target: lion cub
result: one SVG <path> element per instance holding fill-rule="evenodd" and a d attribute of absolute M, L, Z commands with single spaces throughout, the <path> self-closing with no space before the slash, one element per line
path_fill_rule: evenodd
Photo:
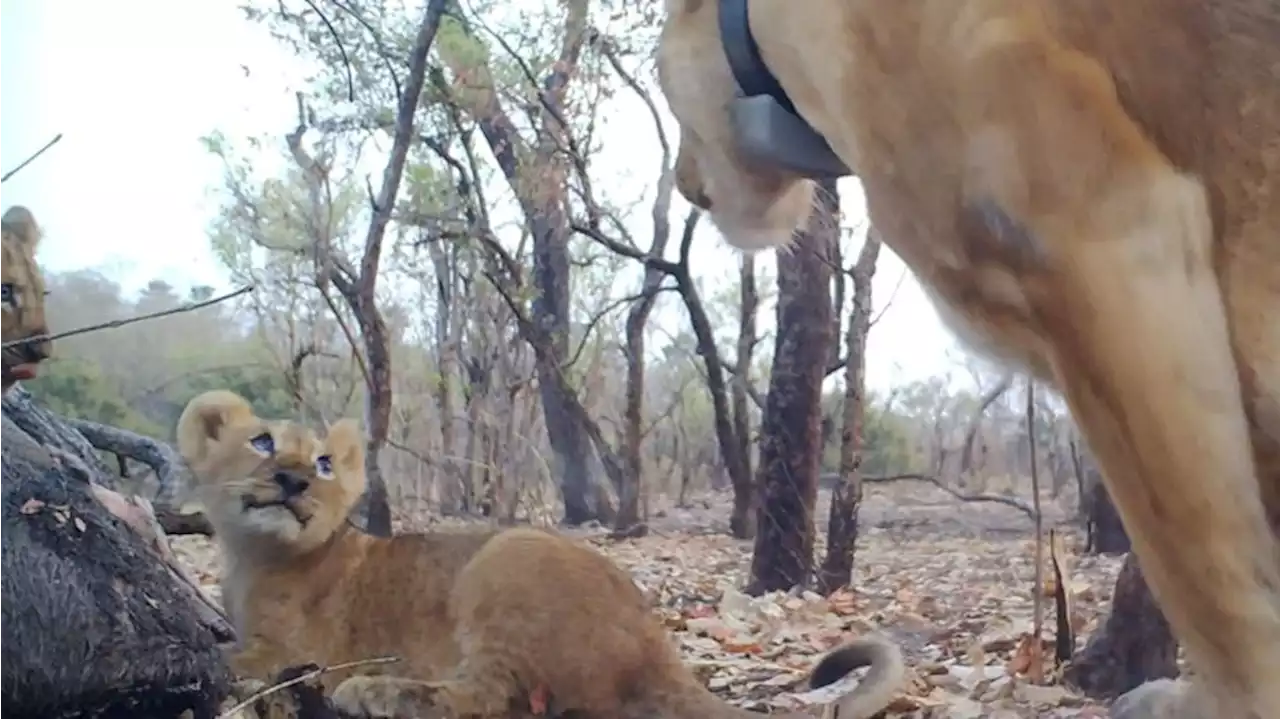
<path fill-rule="evenodd" d="M 599 553 L 554 533 L 533 528 L 425 533 L 385 539 L 362 534 L 347 523 L 347 516 L 364 489 L 363 438 L 354 420 L 339 421 L 323 437 L 293 422 L 259 419 L 244 399 L 229 391 L 212 391 L 192 399 L 179 421 L 178 440 L 227 560 L 222 596 L 240 637 L 231 665 L 239 676 L 266 679 L 288 666 L 313 662 L 324 665 L 392 655 L 402 660 L 385 668 L 394 676 L 354 676 L 339 684 L 332 697 L 339 709 L 361 716 L 431 716 L 510 717 L 530 714 L 530 697 L 545 693 L 557 714 L 604 719 L 657 716 L 690 719 L 753 716 L 719 701 L 690 674 L 629 575 Z M 818 686 L 832 683 L 857 667 L 871 665 L 865 681 L 840 702 L 842 719 L 865 719 L 884 708 L 902 680 L 902 659 L 895 645 L 866 638 L 833 651 L 819 663 L 810 681 Z"/>
<path fill-rule="evenodd" d="M 22 206 L 13 206 L 4 213 L 0 238 L 3 261 L 0 265 L 0 274 L 3 278 L 3 297 L 0 301 L 0 332 L 5 343 L 28 339 L 32 341 L 6 348 L 0 354 L 0 389 L 7 391 L 15 382 L 36 378 L 38 365 L 50 356 L 53 342 L 48 339 L 35 339 L 50 334 L 45 318 L 45 288 L 43 276 L 34 256 L 41 239 L 41 231 L 31 211 Z"/>

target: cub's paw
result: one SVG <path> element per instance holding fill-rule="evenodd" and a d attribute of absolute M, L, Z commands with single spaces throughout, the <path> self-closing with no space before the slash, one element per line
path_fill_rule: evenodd
<path fill-rule="evenodd" d="M 1213 719 L 1215 714 L 1198 687 L 1185 679 L 1157 679 L 1144 683 L 1117 698 L 1110 708 L 1111 719 Z"/>
<path fill-rule="evenodd" d="M 425 682 L 376 675 L 372 676 L 353 676 L 340 683 L 329 698 L 336 710 L 346 715 L 371 719 L 432 719 L 445 716 L 437 709 L 434 701 L 435 687 Z"/>

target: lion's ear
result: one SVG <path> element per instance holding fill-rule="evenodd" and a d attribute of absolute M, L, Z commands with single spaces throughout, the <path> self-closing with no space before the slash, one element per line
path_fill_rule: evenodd
<path fill-rule="evenodd" d="M 41 233 L 33 215 L 26 207 L 17 205 L 10 208 L 3 214 L 2 224 L 4 233 L 14 238 L 34 253 L 41 237 Z"/>
<path fill-rule="evenodd" d="M 212 390 L 197 396 L 189 402 L 178 421 L 177 432 L 178 449 L 185 460 L 193 468 L 208 456 L 210 445 L 220 439 L 229 425 L 241 424 L 254 420 L 254 413 L 247 400 L 235 393 L 227 390 Z"/>
<path fill-rule="evenodd" d="M 326 451 L 330 456 L 339 480 L 351 497 L 357 497 L 365 491 L 367 479 L 364 468 L 364 438 L 359 425 L 354 419 L 343 419 L 329 426 L 325 442 Z"/>
<path fill-rule="evenodd" d="M 326 447 L 334 463 L 348 473 L 359 471 L 363 472 L 364 456 L 364 439 L 358 421 L 349 418 L 337 421 L 329 427 L 325 441 Z"/>

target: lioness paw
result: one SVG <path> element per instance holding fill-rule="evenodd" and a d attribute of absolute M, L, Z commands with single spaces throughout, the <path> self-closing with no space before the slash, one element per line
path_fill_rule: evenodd
<path fill-rule="evenodd" d="M 1210 719 L 1214 714 L 1206 704 L 1200 691 L 1191 682 L 1181 679 L 1157 679 L 1142 684 L 1117 698 L 1110 708 L 1111 719 Z"/>
<path fill-rule="evenodd" d="M 348 715 L 370 719 L 428 719 L 445 716 L 436 709 L 433 701 L 434 687 L 429 683 L 384 676 L 353 676 L 340 683 L 330 697 L 335 709 Z"/>

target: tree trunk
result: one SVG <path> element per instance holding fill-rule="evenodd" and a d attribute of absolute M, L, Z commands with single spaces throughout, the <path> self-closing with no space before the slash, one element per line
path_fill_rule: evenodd
<path fill-rule="evenodd" d="M 743 254 L 740 260 L 740 311 L 737 347 L 737 363 L 731 395 L 735 444 L 743 476 L 751 479 L 751 422 L 748 390 L 751 382 L 751 362 L 755 345 L 757 341 L 756 316 L 759 299 L 755 277 L 755 262 L 751 255 Z M 737 538 L 751 538 L 755 533 L 756 488 L 753 481 L 746 481 L 739 485 L 735 483 L 733 505 L 730 522 L 731 532 Z"/>
<path fill-rule="evenodd" d="M 14 388 L 4 399 L 2 463 L 4 540 L 0 543 L 5 581 L 0 584 L 3 639 L 0 643 L 0 684 L 5 717 L 176 716 L 189 709 L 195 717 L 214 717 L 230 678 L 217 643 L 230 638 L 230 628 L 198 591 L 161 560 L 150 544 L 103 504 L 105 496 L 123 505 L 123 498 L 104 489 L 112 480 L 89 445 L 62 421 L 34 403 L 21 388 Z M 31 434 L 24 427 L 40 428 Z"/>
<path fill-rule="evenodd" d="M 827 552 L 818 575 L 818 591 L 828 594 L 851 583 L 858 532 L 858 515 L 863 495 L 860 467 L 864 442 L 863 431 L 865 415 L 865 353 L 872 312 L 872 281 L 881 244 L 878 234 L 872 229 L 868 234 L 853 270 L 853 301 L 847 333 L 846 351 L 844 412 L 840 451 L 840 481 L 834 486 L 829 513 Z"/>
<path fill-rule="evenodd" d="M 454 73 L 460 86 L 466 86 L 465 102 L 518 201 L 532 241 L 533 277 L 532 329 L 537 336 L 522 332 L 535 349 L 535 362 L 548 437 L 553 456 L 553 475 L 559 479 L 565 505 L 564 521 L 571 526 L 612 514 L 612 506 L 597 506 L 608 494 L 596 485 L 592 471 L 592 441 L 586 429 L 576 421 L 578 400 L 561 377 L 561 364 L 569 359 L 570 283 L 568 201 L 565 153 L 567 128 L 563 125 L 565 92 L 577 67 L 586 36 L 588 3 L 584 0 L 573 0 L 566 5 L 560 51 L 541 87 L 535 141 L 532 145 L 523 138 L 494 89 L 492 68 L 454 46 L 440 46 L 441 57 Z M 464 20 L 458 28 L 479 44 L 483 44 Z"/>
<path fill-rule="evenodd" d="M 1089 642 L 1068 668 L 1066 677 L 1092 697 L 1113 698 L 1153 679 L 1177 676 L 1176 656 L 1177 646 L 1168 624 L 1145 582 L 1135 555 L 1131 553 L 1126 556 L 1116 582 L 1111 613 L 1102 628 L 1092 636 Z"/>
<path fill-rule="evenodd" d="M 1102 554 L 1116 554 L 1130 551 L 1130 542 L 1118 512 L 1107 492 L 1099 470 L 1087 452 L 1082 452 L 1081 462 L 1085 478 L 1086 492 L 1087 552 Z"/>
<path fill-rule="evenodd" d="M 762 422 L 759 478 L 760 499 L 749 590 L 754 594 L 806 584 L 812 571 L 814 534 L 813 518 L 821 451 L 821 387 L 833 338 L 830 281 L 829 249 L 837 239 L 839 210 L 834 181 L 822 183 L 818 207 L 805 231 L 799 234 L 794 250 L 778 253 L 778 300 L 776 341 L 769 389 Z"/>
<path fill-rule="evenodd" d="M 682 239 L 681 260 L 674 273 L 678 290 L 689 316 L 691 328 L 697 341 L 697 353 L 703 360 L 707 389 L 712 401 L 714 427 L 718 449 L 733 488 L 734 496 L 733 516 L 748 517 L 755 502 L 756 489 L 749 463 L 749 457 L 741 451 L 742 445 L 735 430 L 724 373 L 725 369 L 715 342 L 714 329 L 689 270 L 689 249 L 700 213 L 695 207 L 687 216 Z M 735 523 L 731 521 L 731 531 L 736 538 L 751 538 L 752 521 L 743 519 Z"/>
<path fill-rule="evenodd" d="M 619 488 L 619 507 L 615 522 L 615 531 L 625 532 L 640 523 L 640 503 L 643 469 L 641 447 L 643 440 L 643 405 L 645 390 L 645 330 L 658 293 L 666 274 L 657 267 L 647 266 L 643 278 L 640 298 L 629 311 L 626 323 L 626 347 L 627 373 L 624 418 L 622 462 L 626 471 L 625 485 Z M 670 206 L 675 184 L 675 174 L 670 165 L 670 152 L 666 151 L 663 158 L 663 164 L 651 213 L 654 226 L 649 254 L 655 257 L 663 257 L 670 238 Z"/>

